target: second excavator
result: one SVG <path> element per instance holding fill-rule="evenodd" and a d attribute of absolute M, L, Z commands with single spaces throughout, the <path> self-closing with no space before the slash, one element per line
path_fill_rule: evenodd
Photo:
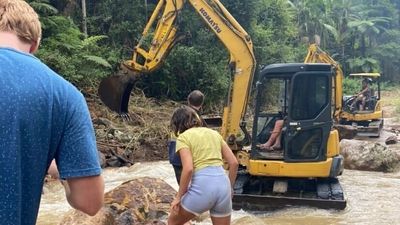
<path fill-rule="evenodd" d="M 365 107 L 359 107 L 355 110 L 351 107 L 356 100 L 356 96 L 353 95 L 349 96 L 343 96 L 343 83 L 344 75 L 341 67 L 329 54 L 324 51 L 316 44 L 311 44 L 308 49 L 308 52 L 304 61 L 306 63 L 326 63 L 331 64 L 335 71 L 335 75 L 332 81 L 333 85 L 332 90 L 333 99 L 332 100 L 334 104 L 332 110 L 336 124 L 349 125 L 357 129 L 357 136 L 379 137 L 383 126 L 383 116 L 379 82 L 380 74 L 378 73 L 358 73 L 350 74 L 349 77 L 355 79 L 360 78 L 369 83 L 370 86 L 373 81 L 378 90 L 369 92 L 371 93 L 365 101 L 366 101 Z"/>
<path fill-rule="evenodd" d="M 251 136 L 247 130 L 245 118 L 253 78 L 256 66 L 252 40 L 247 33 L 222 4 L 219 0 L 160 0 L 143 32 L 142 39 L 134 49 L 132 60 L 124 61 L 123 66 L 131 72 L 123 76 L 112 76 L 102 81 L 99 88 L 99 96 L 107 106 L 118 113 L 127 113 L 130 93 L 135 79 L 158 68 L 169 52 L 180 38 L 177 34 L 179 27 L 177 21 L 184 4 L 188 3 L 204 21 L 226 47 L 230 54 L 229 67 L 231 71 L 231 83 L 223 110 L 220 132 L 222 136 L 234 152 L 240 164 L 240 169 L 236 183 L 233 201 L 235 208 L 259 210 L 291 205 L 309 205 L 318 207 L 342 209 L 346 207 L 346 201 L 338 179 L 343 170 L 343 158 L 339 153 L 338 131 L 332 128 L 331 99 L 332 79 L 334 73 L 330 64 L 306 64 L 302 63 L 269 65 L 261 70 L 256 89 L 254 122 Z M 257 144 L 263 143 L 271 134 L 271 127 L 278 118 L 285 119 L 281 137 L 281 148 L 271 152 L 260 149 Z M 152 34 L 151 46 L 146 50 L 142 48 L 143 40 L 149 37 Z M 150 32 L 151 27 L 157 21 L 154 32 Z"/>

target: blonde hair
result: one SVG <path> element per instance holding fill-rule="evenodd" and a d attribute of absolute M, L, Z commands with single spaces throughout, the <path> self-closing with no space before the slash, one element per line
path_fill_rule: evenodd
<path fill-rule="evenodd" d="M 37 42 L 41 39 L 41 26 L 38 15 L 30 5 L 26 2 L 22 0 L 0 0 L 0 31 L 3 31 L 15 33 L 21 40 L 28 43 Z"/>

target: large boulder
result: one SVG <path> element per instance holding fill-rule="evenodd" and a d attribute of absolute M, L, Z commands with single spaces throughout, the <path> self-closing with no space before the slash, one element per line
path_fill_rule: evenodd
<path fill-rule="evenodd" d="M 95 216 L 91 217 L 77 210 L 72 210 L 65 215 L 59 225 L 129 225 L 133 224 L 142 225 L 162 225 L 167 217 L 170 205 L 177 192 L 169 185 L 160 179 L 145 177 L 143 178 L 138 178 L 124 183 L 109 192 L 105 193 L 105 204 L 101 210 Z"/>
<path fill-rule="evenodd" d="M 394 171 L 398 169 L 400 165 L 400 155 L 395 149 L 391 148 L 384 144 L 379 142 L 373 142 L 358 140 L 350 140 L 344 139 L 340 141 L 341 153 L 344 157 L 344 165 L 346 169 L 364 170 L 371 171 L 375 171 L 390 172 Z"/>

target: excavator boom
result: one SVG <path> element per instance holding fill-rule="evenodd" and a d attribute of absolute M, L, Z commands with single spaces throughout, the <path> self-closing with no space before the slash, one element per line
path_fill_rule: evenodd
<path fill-rule="evenodd" d="M 253 45 L 250 37 L 247 33 L 218 0 L 160 0 L 142 33 L 142 37 L 137 45 L 134 49 L 132 59 L 126 61 L 122 63 L 122 67 L 126 69 L 127 76 L 112 76 L 105 79 L 101 82 L 99 89 L 99 95 L 103 102 L 111 109 L 119 113 L 128 113 L 128 103 L 131 90 L 136 79 L 143 74 L 149 73 L 159 68 L 171 49 L 182 37 L 177 34 L 179 27 L 178 18 L 185 3 L 190 3 L 198 14 L 226 47 L 230 55 L 229 67 L 232 73 L 230 89 L 225 104 L 223 112 L 221 134 L 233 147 L 235 144 L 236 136 L 244 125 L 243 119 L 246 112 L 246 108 L 256 64 L 253 49 Z M 144 40 L 151 34 L 150 30 L 155 22 L 157 22 L 149 49 L 145 50 L 143 47 Z"/>
<path fill-rule="evenodd" d="M 311 44 L 308 49 L 308 51 L 304 61 L 304 63 L 327 63 L 332 65 L 335 70 L 336 76 L 333 77 L 332 95 L 333 97 L 333 113 L 335 121 L 339 122 L 340 118 L 340 113 L 342 109 L 342 104 L 343 92 L 342 88 L 343 78 L 343 72 L 339 64 L 328 54 L 324 51 L 316 44 Z"/>

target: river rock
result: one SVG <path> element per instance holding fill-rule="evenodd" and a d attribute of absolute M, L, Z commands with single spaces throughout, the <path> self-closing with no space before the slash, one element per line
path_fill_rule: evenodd
<path fill-rule="evenodd" d="M 385 141 L 385 144 L 389 145 L 390 144 L 395 144 L 399 141 L 398 140 L 396 135 L 391 135 L 393 136 L 389 136 Z"/>
<path fill-rule="evenodd" d="M 116 156 L 111 156 L 107 159 L 106 164 L 107 166 L 112 167 L 119 167 L 123 166 L 123 162 L 121 162 L 121 160 Z"/>
<path fill-rule="evenodd" d="M 105 203 L 103 207 L 95 216 L 91 217 L 77 210 L 72 210 L 66 214 L 59 225 L 129 225 L 133 224 L 142 225 L 164 225 L 163 220 L 166 220 L 169 210 L 170 204 L 177 192 L 169 185 L 160 179 L 145 177 L 131 180 L 124 183 L 105 194 Z"/>
<path fill-rule="evenodd" d="M 346 169 L 364 170 L 371 171 L 377 171 L 388 172 L 395 171 L 400 165 L 400 157 L 398 153 L 384 144 L 379 142 L 373 142 L 357 140 L 349 140 L 343 139 L 340 143 L 341 153 L 344 157 L 344 165 Z"/>

